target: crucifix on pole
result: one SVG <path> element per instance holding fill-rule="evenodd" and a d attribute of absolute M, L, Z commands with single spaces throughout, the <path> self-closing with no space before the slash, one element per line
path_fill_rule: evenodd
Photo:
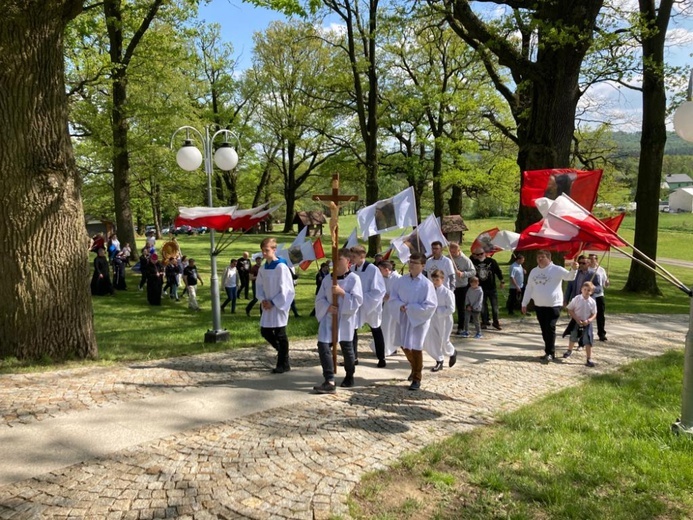
<path fill-rule="evenodd" d="M 331 194 L 323 195 L 314 195 L 312 199 L 326 204 L 330 209 L 330 220 L 329 225 L 331 237 L 332 253 L 332 260 L 333 270 L 339 261 L 339 239 L 338 230 L 339 204 L 341 202 L 357 201 L 359 196 L 353 195 L 339 195 L 339 173 L 334 173 L 332 177 L 332 189 Z M 337 369 L 338 318 L 338 314 L 332 314 L 332 354 L 335 374 Z M 337 286 L 337 278 L 332 272 L 332 305 L 338 306 L 338 297 L 335 293 L 333 288 Z"/>

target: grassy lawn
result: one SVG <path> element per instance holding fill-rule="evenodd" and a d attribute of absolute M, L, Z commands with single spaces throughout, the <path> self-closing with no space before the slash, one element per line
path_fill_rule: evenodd
<path fill-rule="evenodd" d="M 567 389 L 500 418 L 497 424 L 454 436 L 401 459 L 393 468 L 366 476 L 352 495 L 349 508 L 353 517 L 385 520 L 410 518 L 465 519 L 509 518 L 516 519 L 690 519 L 693 509 L 693 446 L 690 439 L 672 435 L 667 427 L 679 414 L 683 368 L 683 352 L 671 351 L 660 357 L 634 363 L 613 374 L 597 376 L 577 388 Z"/>

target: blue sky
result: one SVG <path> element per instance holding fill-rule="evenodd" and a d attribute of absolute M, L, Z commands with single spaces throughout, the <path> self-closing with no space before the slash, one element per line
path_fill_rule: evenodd
<path fill-rule="evenodd" d="M 240 69 L 245 69 L 251 65 L 253 43 L 252 39 L 254 32 L 263 31 L 273 21 L 287 19 L 281 14 L 272 10 L 255 7 L 240 0 L 214 0 L 206 4 L 200 4 L 198 19 L 218 23 L 221 27 L 223 39 L 233 45 L 235 52 L 235 56 L 239 58 Z"/>

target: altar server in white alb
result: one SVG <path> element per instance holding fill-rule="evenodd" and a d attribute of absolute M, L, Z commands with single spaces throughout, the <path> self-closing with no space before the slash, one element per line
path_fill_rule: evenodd
<path fill-rule="evenodd" d="M 363 296 L 359 277 L 349 271 L 350 250 L 345 248 L 339 251 L 339 261 L 335 266 L 332 274 L 325 276 L 315 300 L 315 307 L 316 317 L 319 322 L 318 339 L 318 351 L 323 372 L 324 382 L 312 388 L 316 393 L 325 394 L 335 393 L 334 370 L 332 351 L 332 336 L 333 316 L 337 315 L 338 339 L 343 356 L 346 375 L 340 386 L 345 387 L 350 387 L 354 385 L 355 362 L 352 341 L 358 310 L 363 301 Z M 338 295 L 338 305 L 333 305 L 333 295 Z M 332 276 L 337 276 L 337 285 L 333 286 Z"/>
<path fill-rule="evenodd" d="M 366 324 L 370 326 L 375 346 L 375 350 L 378 361 L 377 367 L 382 368 L 386 366 L 384 340 L 381 328 L 382 320 L 382 305 L 386 290 L 385 284 L 379 269 L 373 264 L 366 261 L 366 249 L 359 245 L 351 248 L 350 252 L 352 265 L 351 270 L 360 278 L 363 292 L 363 303 L 359 310 L 353 337 L 354 354 L 356 358 L 355 362 L 358 366 L 358 329 Z"/>
<path fill-rule="evenodd" d="M 423 364 L 423 344 L 430 325 L 431 319 L 437 306 L 437 301 L 434 286 L 423 274 L 425 256 L 419 253 L 413 253 L 409 260 L 409 273 L 401 277 L 393 284 L 388 305 L 393 306 L 399 310 L 399 320 L 396 332 L 396 342 L 402 347 L 411 367 L 410 379 L 411 383 L 409 390 L 418 390 L 421 384 Z"/>
<path fill-rule="evenodd" d="M 449 367 L 455 366 L 457 358 L 456 351 L 449 339 L 454 324 L 455 300 L 454 293 L 445 285 L 446 277 L 443 271 L 436 269 L 427 274 L 434 286 L 437 302 L 437 306 L 424 342 L 424 349 L 436 362 L 435 366 L 430 371 L 437 372 L 443 369 L 444 361 L 444 356 L 449 356 Z"/>
<path fill-rule="evenodd" d="M 286 328 L 288 321 L 288 314 L 295 295 L 295 291 L 291 272 L 285 260 L 276 256 L 277 244 L 275 238 L 267 237 L 261 243 L 261 250 L 265 263 L 260 267 L 256 280 L 256 297 L 261 303 L 262 312 L 260 320 L 261 334 L 278 353 L 276 367 L 271 371 L 275 373 L 283 373 L 290 370 L 289 343 Z"/>
<path fill-rule="evenodd" d="M 385 356 L 390 356 L 396 353 L 399 347 L 395 342 L 395 332 L 399 317 L 399 310 L 388 305 L 391 289 L 393 284 L 401 275 L 395 270 L 393 270 L 393 264 L 388 260 L 384 260 L 378 263 L 378 267 L 383 277 L 386 288 L 386 293 L 383 299 L 383 308 L 381 329 L 383 333 Z M 371 348 L 375 354 L 375 343 L 371 342 Z"/>

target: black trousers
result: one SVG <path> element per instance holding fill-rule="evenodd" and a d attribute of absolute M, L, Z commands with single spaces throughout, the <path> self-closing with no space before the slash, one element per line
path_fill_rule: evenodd
<path fill-rule="evenodd" d="M 318 342 L 318 347 L 319 355 L 325 381 L 334 381 L 334 368 L 331 344 L 323 342 Z M 339 342 L 344 362 L 344 366 L 347 377 L 353 375 L 355 371 L 355 360 L 352 342 L 350 341 L 341 341 Z"/>
<path fill-rule="evenodd" d="M 481 324 L 490 325 L 488 304 L 490 303 L 491 308 L 492 322 L 494 324 L 499 324 L 498 301 L 498 295 L 496 290 L 488 291 L 484 290 L 483 296 L 481 318 L 483 323 Z"/>
<path fill-rule="evenodd" d="M 465 330 L 464 326 L 465 314 L 465 303 L 466 295 L 469 288 L 468 285 L 463 287 L 456 287 L 454 291 L 456 310 L 457 314 L 457 318 L 458 330 Z"/>
<path fill-rule="evenodd" d="M 594 298 L 596 303 L 597 309 L 597 315 L 596 319 L 597 325 L 597 334 L 599 339 L 602 340 L 606 338 L 605 323 L 605 299 L 603 295 L 598 297 Z"/>
<path fill-rule="evenodd" d="M 371 327 L 371 331 L 375 346 L 376 356 L 379 361 L 385 359 L 385 351 L 384 336 L 382 331 L 380 327 L 375 328 Z M 353 338 L 352 342 L 355 359 L 358 359 L 358 329 L 355 329 Z"/>
<path fill-rule="evenodd" d="M 238 289 L 238 299 L 244 291 L 245 299 L 248 299 L 249 283 L 249 273 L 246 271 L 238 271 L 239 278 L 239 282 L 240 281 Z"/>
<path fill-rule="evenodd" d="M 290 368 L 289 351 L 289 344 L 288 337 L 286 333 L 286 327 L 261 327 L 261 336 L 278 352 L 277 363 L 277 368 Z"/>
<path fill-rule="evenodd" d="M 556 324 L 560 316 L 561 306 L 551 307 L 543 307 L 535 306 L 536 315 L 540 326 L 545 348 L 545 353 L 555 356 Z"/>

